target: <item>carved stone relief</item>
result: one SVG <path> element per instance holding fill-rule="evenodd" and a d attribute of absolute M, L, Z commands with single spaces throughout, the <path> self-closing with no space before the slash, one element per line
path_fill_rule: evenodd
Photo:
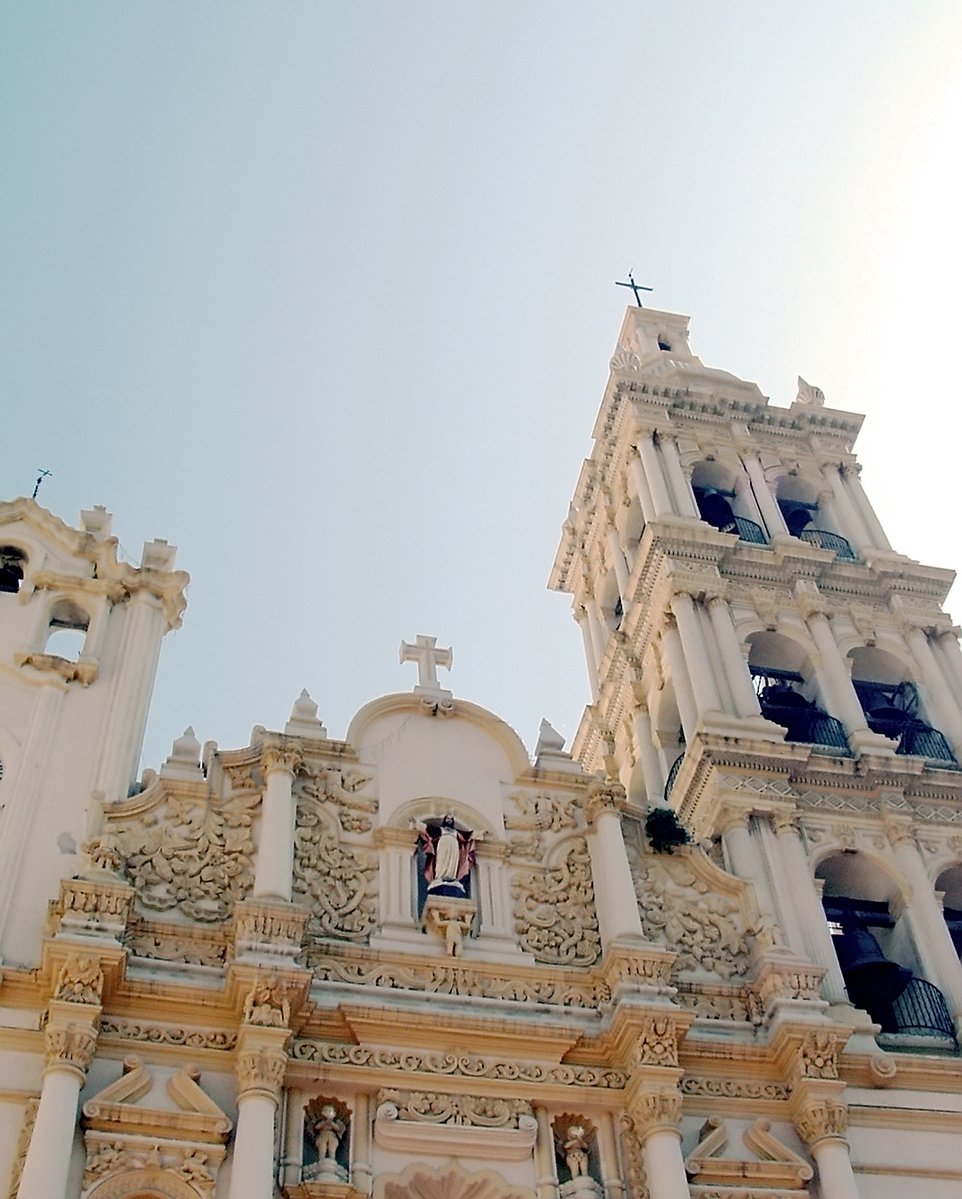
<path fill-rule="evenodd" d="M 365 941 L 374 927 L 376 910 L 376 861 L 372 851 L 342 841 L 340 829 L 319 801 L 307 797 L 298 803 L 295 835 L 294 892 L 309 908 L 308 936 L 357 941 Z"/>
<path fill-rule="evenodd" d="M 600 939 L 588 849 L 583 836 L 562 841 L 549 856 L 547 868 L 538 871 L 514 870 L 512 881 L 512 890 L 515 902 L 515 926 L 523 949 L 542 962 L 565 965 L 592 965 L 600 954 Z"/>
<path fill-rule="evenodd" d="M 478 1127 L 518 1127 L 519 1117 L 532 1117 L 532 1107 L 526 1100 L 402 1090 L 387 1088 L 378 1092 L 377 1106 L 388 1102 L 397 1108 L 397 1119 L 409 1121 Z"/>

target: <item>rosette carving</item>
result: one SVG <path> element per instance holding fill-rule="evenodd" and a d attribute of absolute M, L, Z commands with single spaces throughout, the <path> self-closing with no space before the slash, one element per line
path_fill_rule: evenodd
<path fill-rule="evenodd" d="M 515 871 L 512 888 L 515 901 L 515 926 L 523 948 L 541 962 L 566 965 L 591 965 L 599 958 L 600 940 L 588 850 L 583 837 L 562 841 L 548 860 L 552 862 L 544 871 Z"/>
<path fill-rule="evenodd" d="M 342 940 L 365 941 L 373 930 L 376 910 L 376 861 L 370 852 L 341 841 L 338 829 L 315 801 L 298 803 L 294 861 L 294 891 L 309 907 L 311 914 L 308 926 L 309 935 L 331 937 Z"/>

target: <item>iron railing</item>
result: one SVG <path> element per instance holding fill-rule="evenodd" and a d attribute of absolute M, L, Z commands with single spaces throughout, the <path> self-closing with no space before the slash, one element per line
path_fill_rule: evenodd
<path fill-rule="evenodd" d="M 877 1013 L 870 1013 L 881 1025 L 884 1033 L 948 1038 L 955 1041 L 955 1032 L 951 1016 L 941 991 L 931 983 L 918 977 L 913 977 L 905 988 L 892 1003 Z"/>
<path fill-rule="evenodd" d="M 796 672 L 768 667 L 749 666 L 763 717 L 786 728 L 786 740 L 793 742 L 829 748 L 847 756 L 850 752 L 846 732 L 841 722 L 822 711 L 803 695 L 800 689 L 804 682 L 803 677 Z"/>
<path fill-rule="evenodd" d="M 758 523 L 744 517 L 734 516 L 733 520 L 735 528 L 741 541 L 756 544 L 768 545 L 768 539 L 766 533 Z"/>
<path fill-rule="evenodd" d="M 817 547 L 834 551 L 837 557 L 847 559 L 856 560 L 856 555 L 847 539 L 839 535 L 828 531 L 815 528 L 805 528 L 795 533 L 798 538 Z"/>
<path fill-rule="evenodd" d="M 664 791 L 664 799 L 667 805 L 668 800 L 673 788 L 685 756 L 685 751 L 683 750 L 674 761 L 669 771 L 666 781 Z"/>
<path fill-rule="evenodd" d="M 931 760 L 957 765 L 957 760 L 945 736 L 939 731 L 920 721 L 912 720 L 903 728 L 896 751 L 897 754 L 919 756 Z"/>

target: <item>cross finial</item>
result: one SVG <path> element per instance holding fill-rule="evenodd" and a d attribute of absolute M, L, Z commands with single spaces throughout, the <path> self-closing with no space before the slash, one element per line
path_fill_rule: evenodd
<path fill-rule="evenodd" d="M 616 286 L 624 286 L 631 289 L 638 307 L 643 307 L 639 294 L 642 291 L 652 292 L 653 288 L 646 286 L 637 284 L 633 277 L 633 272 L 628 271 L 628 282 L 616 281 Z"/>
<path fill-rule="evenodd" d="M 41 485 L 44 479 L 51 476 L 52 472 L 43 468 L 38 468 L 39 473 L 37 479 L 32 495 L 32 499 L 36 499 Z"/>
<path fill-rule="evenodd" d="M 402 640 L 400 644 L 399 659 L 401 664 L 412 660 L 418 663 L 418 689 L 424 689 L 436 692 L 440 690 L 437 674 L 437 667 L 442 666 L 450 671 L 453 661 L 452 648 L 437 648 L 437 637 L 431 636 L 417 635 L 414 645 Z"/>

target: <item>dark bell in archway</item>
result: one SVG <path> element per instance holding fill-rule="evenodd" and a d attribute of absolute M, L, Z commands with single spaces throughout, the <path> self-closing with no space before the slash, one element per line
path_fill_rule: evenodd
<path fill-rule="evenodd" d="M 834 938 L 837 955 L 851 1000 L 857 1006 L 870 1010 L 878 1004 L 890 1004 L 901 994 L 913 977 L 911 971 L 885 958 L 875 936 L 864 927 L 845 927 L 842 936 Z"/>

